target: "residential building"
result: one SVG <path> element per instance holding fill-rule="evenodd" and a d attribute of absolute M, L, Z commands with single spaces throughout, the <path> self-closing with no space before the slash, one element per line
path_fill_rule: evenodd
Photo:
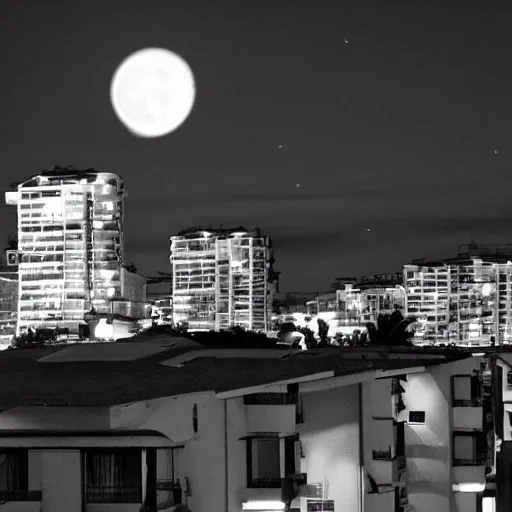
<path fill-rule="evenodd" d="M 183 502 L 194 512 L 219 512 L 284 510 L 286 500 L 294 511 L 327 510 L 349 512 L 488 512 L 482 506 L 497 499 L 493 481 L 495 444 L 493 427 L 487 356 L 460 350 L 384 349 L 323 350 L 314 353 L 275 349 L 207 349 L 189 339 L 146 333 L 128 343 L 86 345 L 2 352 L 0 366 L 5 384 L 0 390 L 0 453 L 9 463 L 0 478 L 4 511 L 93 512 L 103 510 L 139 511 L 143 502 L 151 512 Z"/>
<path fill-rule="evenodd" d="M 151 317 L 156 324 L 161 325 L 172 325 L 172 275 L 160 275 L 162 276 L 148 278 L 147 283 L 147 300 L 150 305 L 151 311 Z"/>
<path fill-rule="evenodd" d="M 3 262 L 0 266 L 0 350 L 7 348 L 10 344 L 15 336 L 16 332 L 18 305 L 18 274 L 17 265 L 7 266 Z"/>
<path fill-rule="evenodd" d="M 512 247 L 480 246 L 474 245 L 462 246 L 457 257 L 434 261 L 418 260 L 409 265 L 404 265 L 404 286 L 406 293 L 406 315 L 416 317 L 415 330 L 415 344 L 433 344 L 437 343 L 467 345 L 509 344 L 512 340 Z"/>
<path fill-rule="evenodd" d="M 276 274 L 273 270 L 273 261 L 271 241 L 258 230 L 248 231 L 243 228 L 230 229 L 204 230 L 200 228 L 191 228 L 171 237 L 171 248 L 173 320 L 175 324 L 182 323 L 186 324 L 190 330 L 224 330 L 234 326 L 239 326 L 249 330 L 267 332 L 270 328 L 273 295 L 275 291 Z"/>
<path fill-rule="evenodd" d="M 139 315 L 144 292 L 141 279 L 125 268 L 125 255 L 123 239 L 123 223 L 125 190 L 123 180 L 115 174 L 91 169 L 84 170 L 56 167 L 51 171 L 44 171 L 16 185 L 14 191 L 6 192 L 6 203 L 17 207 L 18 219 L 19 282 L 18 332 L 28 328 L 53 327 L 68 329 L 71 334 L 79 334 L 85 330 L 84 314 L 92 310 L 98 313 L 107 314 L 111 312 L 113 302 L 125 304 L 120 308 L 128 314 Z"/>
<path fill-rule="evenodd" d="M 340 278 L 335 282 L 344 286 L 336 291 L 323 294 L 317 296 L 315 303 L 307 302 L 308 311 L 326 321 L 330 326 L 329 334 L 333 336 L 338 333 L 345 334 L 352 334 L 355 329 L 363 330 L 368 322 L 376 323 L 379 314 L 389 314 L 397 310 L 403 312 L 405 308 L 405 292 L 400 274 L 379 274 L 357 278 Z"/>

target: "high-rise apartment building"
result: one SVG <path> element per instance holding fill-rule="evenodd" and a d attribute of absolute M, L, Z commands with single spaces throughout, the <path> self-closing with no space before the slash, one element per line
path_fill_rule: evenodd
<path fill-rule="evenodd" d="M 0 350 L 7 348 L 14 338 L 16 331 L 18 307 L 18 270 L 17 265 L 12 263 L 8 266 L 1 256 L 0 259 Z"/>
<path fill-rule="evenodd" d="M 18 224 L 19 282 L 18 333 L 26 328 L 51 327 L 67 328 L 71 334 L 79 334 L 85 324 L 84 315 L 91 311 L 100 314 L 112 311 L 114 301 L 126 303 L 125 298 L 135 304 L 134 298 L 141 297 L 143 287 L 142 278 L 126 270 L 123 240 L 124 186 L 123 180 L 115 174 L 91 169 L 81 171 L 73 168 L 56 167 L 51 171 L 44 171 L 16 185 L 16 191 L 6 193 L 6 203 L 17 206 Z"/>
<path fill-rule="evenodd" d="M 257 230 L 251 232 L 243 228 L 208 230 L 193 228 L 171 237 L 170 258 L 173 280 L 172 293 L 173 323 L 185 322 L 190 330 L 224 330 L 236 325 L 252 331 L 266 331 L 270 328 L 272 300 L 275 280 L 276 276 L 272 267 L 273 263 L 271 241 Z"/>
<path fill-rule="evenodd" d="M 424 344 L 449 343 L 476 345 L 485 344 L 508 344 L 512 342 L 512 247 L 482 246 L 471 245 L 464 247 L 457 257 L 437 261 L 416 260 L 412 264 L 404 266 L 404 285 L 407 297 L 406 304 L 406 315 L 416 317 L 415 330 L 415 342 Z"/>
<path fill-rule="evenodd" d="M 308 302 L 308 312 L 317 315 L 332 325 L 332 332 L 350 332 L 351 328 L 364 328 L 368 322 L 375 323 L 381 314 L 390 314 L 397 310 L 403 312 L 405 307 L 405 292 L 402 284 L 402 274 L 379 274 L 354 278 L 338 278 L 335 283 L 339 288 L 334 292 L 318 295 L 315 302 Z"/>

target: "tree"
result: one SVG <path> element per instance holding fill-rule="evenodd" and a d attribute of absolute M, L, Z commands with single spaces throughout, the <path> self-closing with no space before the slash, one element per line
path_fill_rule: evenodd
<path fill-rule="evenodd" d="M 404 318 L 401 312 L 397 310 L 390 314 L 382 314 L 378 316 L 376 324 L 371 322 L 367 324 L 368 337 L 369 345 L 378 346 L 407 346 L 412 345 L 412 340 L 414 332 L 408 329 L 411 324 L 415 322 L 415 318 Z"/>

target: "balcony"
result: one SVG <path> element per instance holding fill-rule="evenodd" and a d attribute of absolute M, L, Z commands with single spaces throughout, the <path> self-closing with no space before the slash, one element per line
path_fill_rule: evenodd
<path fill-rule="evenodd" d="M 4 502 L 40 502 L 42 499 L 42 491 L 0 491 L 0 505 Z"/>
<path fill-rule="evenodd" d="M 106 486 L 102 487 L 87 487 L 86 496 L 87 503 L 142 503 L 142 490 L 140 486 L 128 487 L 109 487 Z"/>
<path fill-rule="evenodd" d="M 471 430 L 481 430 L 483 427 L 483 410 L 481 405 L 476 405 L 470 406 L 453 406 L 453 428 L 456 430 L 462 430 L 466 429 Z"/>
<path fill-rule="evenodd" d="M 485 475 L 486 467 L 484 458 L 479 458 L 478 460 L 472 461 L 476 464 L 466 465 L 459 465 L 453 468 L 453 484 L 457 485 L 464 484 L 480 484 L 485 485 L 486 480 Z M 461 461 L 464 462 L 468 461 Z"/>
<path fill-rule="evenodd" d="M 165 497 L 165 501 L 172 501 L 173 505 L 174 506 L 182 503 L 183 497 L 183 490 L 179 482 L 176 482 L 172 480 L 157 480 L 156 486 L 157 494 L 162 493 Z"/>

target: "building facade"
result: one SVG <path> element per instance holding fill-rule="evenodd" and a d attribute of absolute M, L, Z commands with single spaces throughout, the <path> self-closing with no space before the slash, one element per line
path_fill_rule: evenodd
<path fill-rule="evenodd" d="M 6 193 L 6 203 L 17 207 L 18 217 L 19 285 L 18 332 L 28 328 L 53 327 L 68 329 L 71 334 L 78 334 L 85 323 L 84 314 L 92 310 L 98 313 L 109 313 L 112 308 L 111 303 L 138 293 L 130 288 L 141 286 L 130 279 L 130 273 L 122 270 L 125 264 L 123 233 L 124 199 L 125 193 L 123 180 L 113 173 L 56 167 L 51 171 L 44 171 L 17 185 L 15 191 Z"/>
<path fill-rule="evenodd" d="M 171 237 L 170 258 L 172 269 L 172 290 L 173 320 L 174 324 L 183 323 L 191 330 L 224 330 L 234 326 L 239 326 L 252 331 L 268 331 L 270 327 L 274 286 L 274 279 L 272 249 L 269 237 L 263 236 L 258 230 L 250 232 L 242 228 L 230 230 L 205 230 L 194 228 Z"/>
<path fill-rule="evenodd" d="M 380 314 L 390 314 L 398 310 L 404 313 L 405 307 L 405 290 L 401 283 L 403 279 L 397 274 L 379 274 L 372 276 L 367 276 L 360 278 L 341 278 L 337 280 L 338 285 L 343 282 L 342 287 L 333 292 L 318 295 L 315 300 L 307 302 L 307 309 L 310 314 L 323 319 L 330 325 L 329 335 L 333 336 L 337 333 L 347 334 L 356 329 L 364 329 L 367 323 L 375 323 Z"/>
<path fill-rule="evenodd" d="M 464 345 L 510 344 L 512 339 L 512 249 L 499 251 L 495 247 L 490 248 L 471 246 L 466 251 L 454 258 L 432 261 L 417 261 L 404 266 L 404 286 L 406 293 L 406 315 L 414 317 L 418 320 L 414 325 L 415 333 L 415 343 L 421 344 L 452 343 Z"/>
<path fill-rule="evenodd" d="M 0 361 L 12 392 L 21 378 L 34 392 L 29 406 L 23 393 L 4 395 L 0 415 L 0 456 L 9 461 L 6 472 L 0 474 L 4 510 L 63 512 L 139 511 L 143 503 L 152 512 L 184 503 L 195 512 L 283 511 L 287 501 L 292 510 L 346 512 L 492 512 L 483 505 L 496 501 L 494 428 L 487 363 L 481 355 L 413 352 L 349 351 L 318 358 L 327 365 L 305 359 L 299 371 L 288 364 L 290 351 L 268 350 L 203 350 L 194 346 L 187 352 L 149 343 L 130 343 L 130 354 L 147 377 L 145 389 L 129 382 L 119 394 L 127 348 L 120 343 L 108 348 L 109 368 L 98 347 L 69 347 L 29 362 L 48 377 L 42 383 L 19 373 L 19 366 L 31 356 L 14 351 L 15 368 L 9 371 L 9 361 Z M 34 405 L 58 384 L 88 380 L 90 371 L 103 378 L 98 389 L 67 388 L 65 397 L 50 396 L 44 406 Z M 61 377 L 54 368 L 88 360 L 86 373 L 82 365 Z M 227 371 L 235 362 L 240 371 L 235 378 Z M 261 377 L 261 368 L 273 366 L 265 381 Z"/>
<path fill-rule="evenodd" d="M 13 266 L 2 266 L 0 269 L 0 350 L 9 346 L 16 334 L 18 307 L 18 274 L 17 267 Z"/>

